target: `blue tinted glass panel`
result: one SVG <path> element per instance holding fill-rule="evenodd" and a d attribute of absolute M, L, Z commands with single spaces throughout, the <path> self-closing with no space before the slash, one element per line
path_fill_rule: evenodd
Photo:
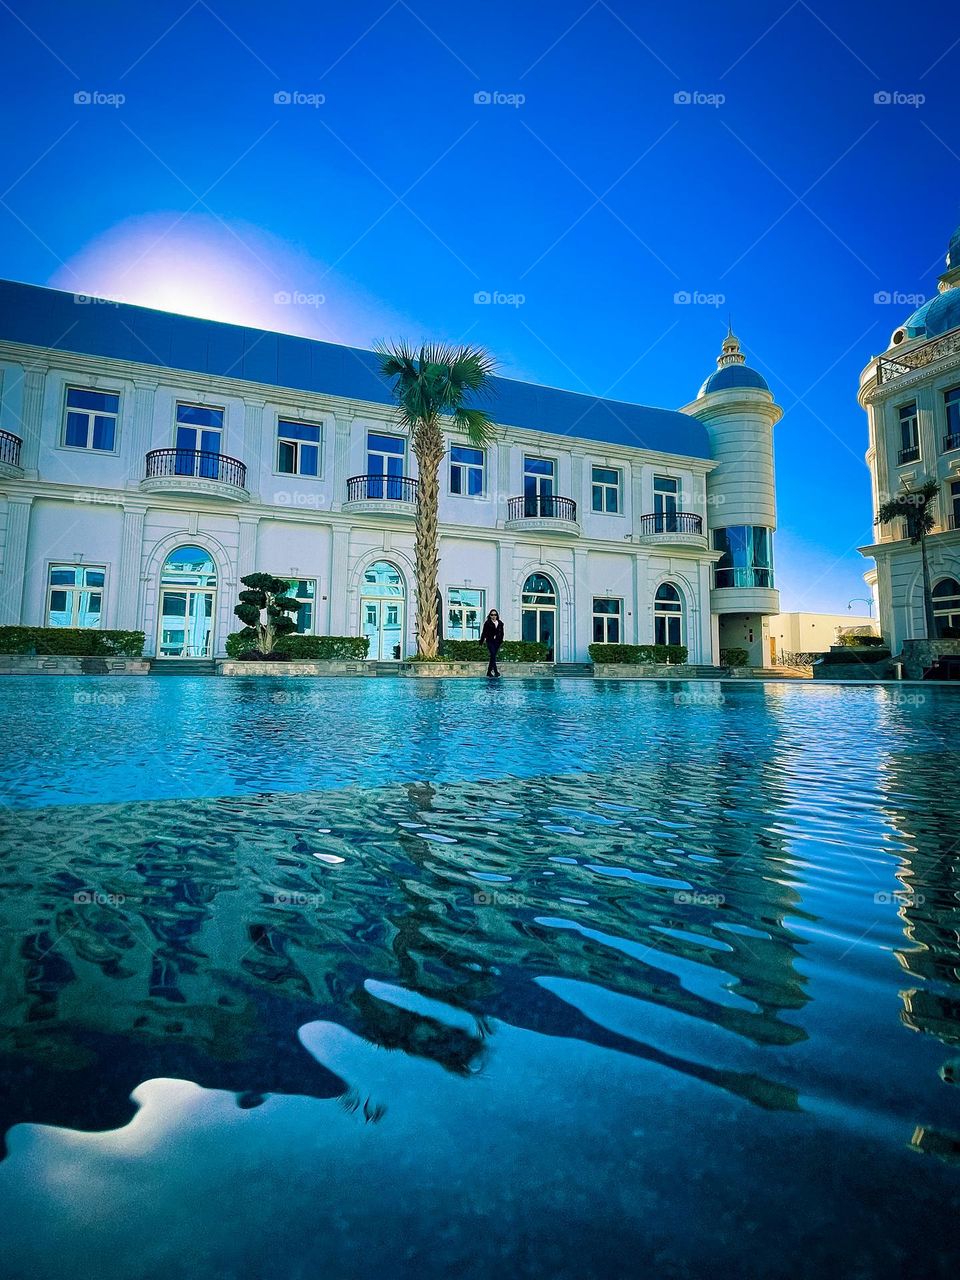
<path fill-rule="evenodd" d="M 317 477 L 319 470 L 319 448 L 314 445 L 306 444 L 301 446 L 300 453 L 300 474 L 307 476 Z"/>
<path fill-rule="evenodd" d="M 119 394 L 71 388 L 67 393 L 67 403 L 69 407 L 112 413 L 117 413 L 119 405 Z"/>
<path fill-rule="evenodd" d="M 223 409 L 180 404 L 177 407 L 177 422 L 219 428 L 223 426 Z"/>
<path fill-rule="evenodd" d="M 476 496 L 482 494 L 483 484 L 483 479 L 482 472 L 478 469 L 472 468 L 467 471 L 467 491 L 470 496 Z"/>
<path fill-rule="evenodd" d="M 484 460 L 483 451 L 479 449 L 460 446 L 453 446 L 451 449 L 451 456 L 453 461 L 467 463 L 476 466 L 482 466 Z"/>
<path fill-rule="evenodd" d="M 97 416 L 94 421 L 93 436 L 93 449 L 113 450 L 115 438 L 116 420 L 112 418 L 108 418 Z"/>
<path fill-rule="evenodd" d="M 552 476 L 554 473 L 554 464 L 553 460 L 528 457 L 525 460 L 524 469 L 526 474 L 532 474 Z"/>
<path fill-rule="evenodd" d="M 68 413 L 65 437 L 65 445 L 83 448 L 87 447 L 88 429 L 88 418 L 86 414 L 74 413 Z"/>
<path fill-rule="evenodd" d="M 321 429 L 319 425 L 300 423 L 281 419 L 278 424 L 278 434 L 284 438 L 299 440 L 319 445 Z"/>
<path fill-rule="evenodd" d="M 369 433 L 368 438 L 368 450 L 375 450 L 382 453 L 391 453 L 403 456 L 405 448 L 405 441 L 401 438 L 373 433 Z"/>
<path fill-rule="evenodd" d="M 105 572 L 102 570 L 94 570 L 86 570 L 84 575 L 85 585 L 92 587 L 103 587 L 105 579 Z"/>
<path fill-rule="evenodd" d="M 293 444 L 281 441 L 278 450 L 278 469 L 281 473 L 290 474 L 294 474 L 296 470 L 296 448 Z"/>

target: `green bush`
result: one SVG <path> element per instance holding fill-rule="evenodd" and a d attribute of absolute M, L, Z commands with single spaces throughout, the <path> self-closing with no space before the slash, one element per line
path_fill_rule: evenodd
<path fill-rule="evenodd" d="M 688 655 L 688 647 L 683 645 L 649 644 L 638 645 L 593 643 L 588 648 L 591 659 L 597 664 L 615 663 L 632 665 L 643 664 L 665 664 L 678 665 L 686 662 Z"/>
<path fill-rule="evenodd" d="M 364 660 L 367 656 L 370 641 L 365 637 L 314 636 L 295 634 L 287 634 L 277 638 L 274 644 L 274 652 L 284 654 L 293 660 L 346 660 L 351 661 Z M 225 645 L 227 656 L 233 659 L 257 647 L 258 633 L 252 626 L 228 636 Z"/>
<path fill-rule="evenodd" d="M 720 651 L 720 662 L 721 666 L 737 667 L 744 667 L 748 665 L 749 658 L 748 649 L 741 647 L 731 647 Z"/>
<path fill-rule="evenodd" d="M 855 635 L 846 634 L 838 636 L 837 645 L 841 647 L 852 648 L 877 648 L 884 647 L 884 639 L 880 636 L 867 634 Z"/>
<path fill-rule="evenodd" d="M 145 638 L 143 631 L 131 631 L 44 627 L 7 626 L 0 628 L 0 653 L 68 656 L 127 657 L 136 658 L 142 655 Z"/>
<path fill-rule="evenodd" d="M 498 652 L 498 661 L 507 662 L 542 662 L 547 660 L 548 650 L 546 645 L 538 642 L 508 641 L 503 643 Z M 441 647 L 442 656 L 448 660 L 469 661 L 487 661 L 487 649 L 477 641 L 465 640 L 443 640 Z"/>

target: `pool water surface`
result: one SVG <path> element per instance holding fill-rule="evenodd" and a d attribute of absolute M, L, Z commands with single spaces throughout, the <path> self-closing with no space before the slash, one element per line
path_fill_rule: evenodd
<path fill-rule="evenodd" d="M 14 1278 L 329 1277 L 834 1277 L 956 1276 L 960 1199 L 960 837 L 959 690 L 813 687 L 805 684 L 548 681 L 8 678 L 0 684 L 3 730 L 0 928 L 4 1034 L 0 1051 L 0 1258 Z"/>

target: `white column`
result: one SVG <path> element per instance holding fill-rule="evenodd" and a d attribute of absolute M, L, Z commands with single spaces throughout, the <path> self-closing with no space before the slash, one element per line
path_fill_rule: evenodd
<path fill-rule="evenodd" d="M 21 416 L 18 434 L 22 436 L 21 465 L 25 471 L 34 473 L 38 470 L 42 427 L 43 403 L 46 374 L 46 370 L 29 369 L 24 373 L 23 384 Z"/>
<path fill-rule="evenodd" d="M 571 476 L 569 496 L 576 502 L 578 514 L 582 518 L 584 508 L 584 473 L 585 455 L 583 451 L 575 449 L 571 451 Z"/>
<path fill-rule="evenodd" d="M 497 447 L 497 470 L 495 499 L 496 503 L 496 526 L 501 529 L 508 514 L 508 504 L 510 496 L 510 484 L 511 480 L 510 471 L 511 447 L 506 441 L 499 441 Z"/>
<path fill-rule="evenodd" d="M 0 624 L 15 625 L 20 623 L 27 563 L 27 551 L 32 497 L 8 497 L 6 535 L 3 555 L 2 574 L 0 574 Z"/>
<path fill-rule="evenodd" d="M 131 427 L 131 437 L 124 450 L 127 466 L 127 483 L 136 486 L 145 475 L 145 459 L 153 444 L 153 435 L 156 389 L 156 384 L 138 381 L 135 384 L 135 391 Z"/>
<path fill-rule="evenodd" d="M 260 517 L 256 515 L 243 514 L 238 517 L 239 529 L 237 575 L 238 579 L 254 572 L 258 571 L 257 558 L 257 536 Z"/>
<path fill-rule="evenodd" d="M 592 598 L 590 588 L 588 570 L 588 552 L 581 548 L 575 548 L 573 552 L 574 565 L 573 580 L 572 619 L 571 653 L 568 660 L 585 661 L 589 659 L 588 647 L 591 641 L 592 621 Z"/>
<path fill-rule="evenodd" d="M 332 528 L 329 582 L 327 588 L 328 600 L 329 634 L 342 636 L 350 634 L 350 620 L 348 610 L 348 567 L 350 532 L 348 527 L 342 526 Z"/>
<path fill-rule="evenodd" d="M 264 417 L 265 400 L 251 397 L 244 397 L 244 414 L 243 447 L 241 459 L 246 467 L 246 488 L 255 499 L 260 495 L 263 461 L 265 428 Z"/>
<path fill-rule="evenodd" d="M 486 610 L 496 607 L 504 623 L 506 639 L 520 639 L 520 608 L 519 597 L 514 597 L 513 587 L 514 547 L 512 543 L 505 544 L 502 540 L 498 540 L 496 547 L 496 568 L 495 599 L 486 602 Z"/>
<path fill-rule="evenodd" d="M 124 630 L 134 630 L 138 628 L 141 616 L 140 595 L 143 536 L 146 507 L 125 504 L 123 509 L 120 560 L 116 577 L 114 617 L 116 628 Z"/>
<path fill-rule="evenodd" d="M 347 498 L 347 481 L 349 477 L 351 435 L 353 428 L 353 418 L 337 414 L 335 423 L 332 475 L 327 482 L 331 485 L 330 496 L 330 509 L 339 512 Z M 343 632 L 331 632 L 331 634 L 346 634 Z"/>
<path fill-rule="evenodd" d="M 646 554 L 638 554 L 634 561 L 634 583 L 635 599 L 634 622 L 634 644 L 653 643 L 652 603 L 650 599 L 648 558 Z"/>

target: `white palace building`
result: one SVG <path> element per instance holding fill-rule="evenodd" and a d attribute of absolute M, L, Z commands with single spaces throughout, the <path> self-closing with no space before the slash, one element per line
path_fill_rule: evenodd
<path fill-rule="evenodd" d="M 0 624 L 144 630 L 147 655 L 173 660 L 219 657 L 232 630 L 240 576 L 261 570 L 289 579 L 301 601 L 300 630 L 319 635 L 367 635 L 372 659 L 393 660 L 414 653 L 413 519 L 417 477 L 410 446 L 372 352 L 279 333 L 261 331 L 10 282 L 0 284 Z M 509 637 L 543 641 L 557 662 L 585 661 L 590 642 L 686 643 L 692 663 L 717 664 L 723 647 L 745 647 L 754 666 L 769 661 L 765 619 L 780 612 L 773 571 L 773 535 L 776 525 L 772 430 L 782 414 L 762 377 L 748 367 L 732 333 L 697 397 L 678 411 L 644 407 L 498 377 L 491 412 L 500 427 L 493 445 L 481 451 L 452 435 L 442 477 L 440 580 L 444 637 L 475 639 L 486 610 L 497 607 Z"/>

